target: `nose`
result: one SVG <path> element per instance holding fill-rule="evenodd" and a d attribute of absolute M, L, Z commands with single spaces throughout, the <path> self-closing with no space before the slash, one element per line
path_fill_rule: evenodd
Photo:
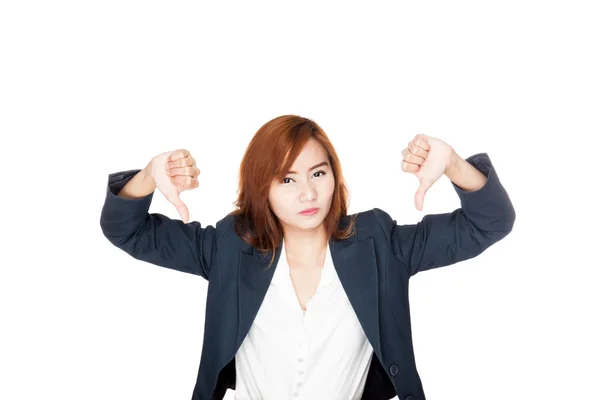
<path fill-rule="evenodd" d="M 301 195 L 302 199 L 306 199 L 306 201 L 312 201 L 316 199 L 317 195 L 316 191 L 310 184 L 306 184 L 303 188 Z"/>

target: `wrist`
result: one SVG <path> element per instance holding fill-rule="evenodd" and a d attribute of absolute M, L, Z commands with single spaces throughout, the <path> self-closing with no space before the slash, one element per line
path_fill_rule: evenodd
<path fill-rule="evenodd" d="M 137 199 L 148 196 L 156 190 L 156 185 L 151 175 L 151 167 L 147 166 L 132 177 L 119 192 L 117 196 L 127 199 Z"/>
<path fill-rule="evenodd" d="M 152 172 L 152 162 L 148 163 L 146 167 L 142 170 L 143 180 L 146 186 L 149 187 L 155 188 L 156 186 L 155 180 L 154 180 Z"/>
<path fill-rule="evenodd" d="M 462 159 L 454 150 L 452 147 L 451 154 L 448 159 L 444 173 L 447 177 L 451 178 L 451 176 L 456 175 L 457 171 L 459 170 Z"/>

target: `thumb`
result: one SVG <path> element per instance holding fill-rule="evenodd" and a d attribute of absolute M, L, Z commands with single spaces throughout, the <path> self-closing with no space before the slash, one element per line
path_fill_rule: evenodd
<path fill-rule="evenodd" d="M 172 193 L 169 197 L 168 199 L 176 208 L 181 218 L 184 223 L 188 223 L 189 219 L 189 211 L 187 207 L 180 198 L 178 193 Z"/>
<path fill-rule="evenodd" d="M 420 211 L 422 211 L 424 203 L 424 198 L 427 191 L 431 185 L 426 182 L 421 182 L 414 199 L 416 208 Z"/>

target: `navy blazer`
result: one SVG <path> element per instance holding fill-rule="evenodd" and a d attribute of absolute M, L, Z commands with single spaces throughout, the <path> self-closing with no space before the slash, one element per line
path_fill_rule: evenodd
<path fill-rule="evenodd" d="M 512 231 L 516 213 L 507 193 L 501 183 L 487 153 L 478 153 L 465 160 L 487 176 L 486 184 L 476 192 L 465 192 L 452 182 L 462 206 L 450 213 L 425 215 L 417 224 L 398 225 L 385 211 L 377 208 L 357 214 L 355 235 L 346 240 L 330 240 L 329 245 L 333 262 L 342 285 L 374 352 L 362 399 L 390 399 L 397 396 L 402 400 L 426 400 L 415 362 L 412 340 L 408 290 L 409 278 L 420 271 L 450 265 L 476 256 Z M 253 323 L 274 274 L 275 268 L 265 269 L 271 258 L 270 252 L 265 256 L 236 235 L 231 214 L 204 228 L 197 220 L 186 224 L 157 213 L 148 213 L 153 194 L 137 199 L 126 199 L 116 196 L 122 188 L 140 169 L 109 174 L 106 199 L 101 212 L 100 224 L 105 237 L 113 244 L 134 258 L 163 267 L 201 276 L 208 281 L 204 336 L 200 365 L 191 400 L 222 399 L 228 388 L 236 389 L 235 355 Z M 276 251 L 276 262 L 281 254 L 281 244 Z M 344 216 L 340 224 L 346 224 L 350 216 Z"/>

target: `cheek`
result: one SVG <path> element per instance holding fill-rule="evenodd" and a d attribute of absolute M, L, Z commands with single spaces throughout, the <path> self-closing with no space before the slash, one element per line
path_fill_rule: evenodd
<path fill-rule="evenodd" d="M 280 192 L 275 192 L 270 196 L 269 200 L 271 205 L 271 209 L 273 210 L 276 215 L 278 215 L 286 213 L 291 203 L 291 196 L 288 194 Z"/>
<path fill-rule="evenodd" d="M 324 191 L 324 192 L 328 198 L 330 198 L 334 195 L 333 194 L 335 187 L 335 181 L 332 179 L 330 179 L 325 186 Z"/>

